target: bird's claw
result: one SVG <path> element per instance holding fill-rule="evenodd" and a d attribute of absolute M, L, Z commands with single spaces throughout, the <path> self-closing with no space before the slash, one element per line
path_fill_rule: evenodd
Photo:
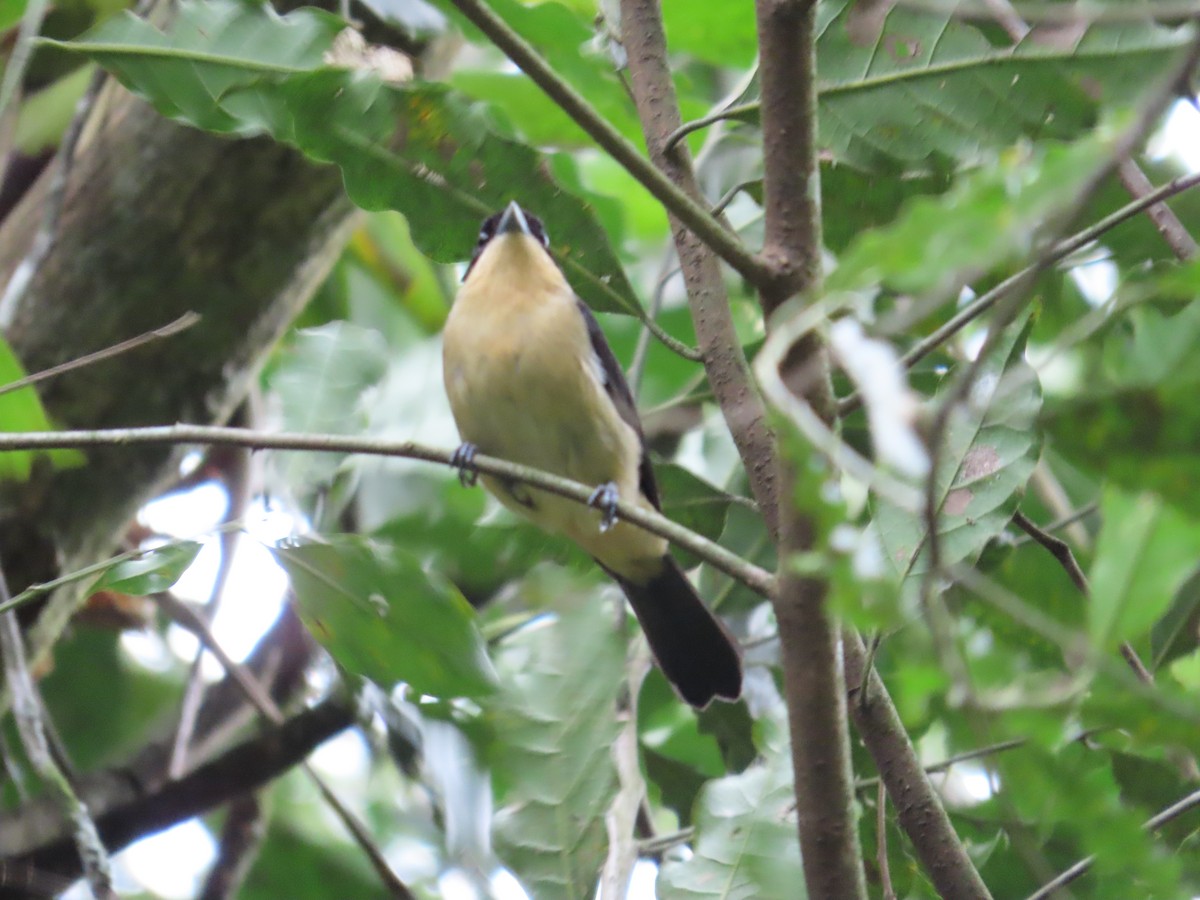
<path fill-rule="evenodd" d="M 619 493 L 615 482 L 606 482 L 595 489 L 587 500 L 588 506 L 601 510 L 600 532 L 607 532 L 616 524 L 618 515 L 617 504 L 619 500 Z"/>
<path fill-rule="evenodd" d="M 474 459 L 478 452 L 477 446 L 469 442 L 464 442 L 451 454 L 450 465 L 457 469 L 460 482 L 464 487 L 472 487 L 477 483 L 478 473 L 474 468 Z"/>

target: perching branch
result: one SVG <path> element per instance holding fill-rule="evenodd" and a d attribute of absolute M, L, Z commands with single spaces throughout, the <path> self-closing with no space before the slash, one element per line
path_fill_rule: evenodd
<path fill-rule="evenodd" d="M 528 42 L 514 30 L 482 0 L 451 0 L 461 13 L 477 27 L 616 161 L 620 164 L 672 213 L 739 273 L 754 284 L 768 284 L 774 279 L 775 273 L 762 259 L 747 248 L 736 235 L 725 228 L 711 215 L 705 205 L 676 184 L 645 157 L 615 128 L 600 116 L 582 95 L 558 75 Z"/>
<path fill-rule="evenodd" d="M 319 434 L 270 434 L 247 429 L 206 426 L 175 425 L 124 429 L 0 434 L 0 450 L 108 447 L 143 445 L 181 446 L 191 444 L 239 446 L 254 449 L 300 450 L 376 455 L 420 460 L 452 466 L 452 452 L 412 443 Z M 617 504 L 618 517 L 679 545 L 762 595 L 769 594 L 773 580 L 770 574 L 717 544 L 661 515 L 623 500 Z M 587 503 L 595 488 L 535 469 L 492 457 L 476 455 L 472 467 L 483 473 L 521 482 L 582 503 Z"/>

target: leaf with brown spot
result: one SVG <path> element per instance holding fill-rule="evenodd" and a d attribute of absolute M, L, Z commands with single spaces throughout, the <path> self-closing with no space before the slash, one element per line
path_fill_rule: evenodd
<path fill-rule="evenodd" d="M 948 421 L 936 475 L 939 544 L 943 566 L 975 558 L 987 542 L 1006 528 L 1040 453 L 1040 436 L 1035 427 L 1041 404 L 1041 390 L 1033 369 L 1024 361 L 1029 315 L 1010 325 L 984 364 L 969 397 Z M 903 509 L 876 496 L 872 504 L 876 524 L 887 554 L 904 578 L 924 572 L 928 563 L 928 530 L 922 514 Z"/>

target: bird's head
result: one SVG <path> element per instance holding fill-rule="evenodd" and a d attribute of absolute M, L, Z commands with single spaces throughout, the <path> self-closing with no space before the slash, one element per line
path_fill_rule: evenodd
<path fill-rule="evenodd" d="M 475 249 L 463 279 L 465 283 L 475 279 L 502 276 L 551 277 L 551 269 L 556 277 L 562 277 L 549 252 L 549 241 L 540 219 L 522 209 L 514 200 L 506 207 L 483 221 Z"/>

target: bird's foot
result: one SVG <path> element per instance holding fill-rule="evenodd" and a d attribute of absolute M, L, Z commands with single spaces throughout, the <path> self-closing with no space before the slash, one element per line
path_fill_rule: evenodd
<path fill-rule="evenodd" d="M 590 496 L 587 502 L 589 506 L 600 510 L 602 514 L 600 525 L 600 532 L 607 532 L 616 524 L 618 515 L 617 504 L 619 500 L 619 494 L 616 484 L 610 481 L 603 484 L 596 488 Z"/>
<path fill-rule="evenodd" d="M 478 479 L 478 473 L 474 468 L 474 460 L 478 452 L 477 446 L 469 442 L 464 442 L 451 454 L 450 465 L 457 469 L 460 482 L 464 487 L 471 487 L 475 485 Z"/>

